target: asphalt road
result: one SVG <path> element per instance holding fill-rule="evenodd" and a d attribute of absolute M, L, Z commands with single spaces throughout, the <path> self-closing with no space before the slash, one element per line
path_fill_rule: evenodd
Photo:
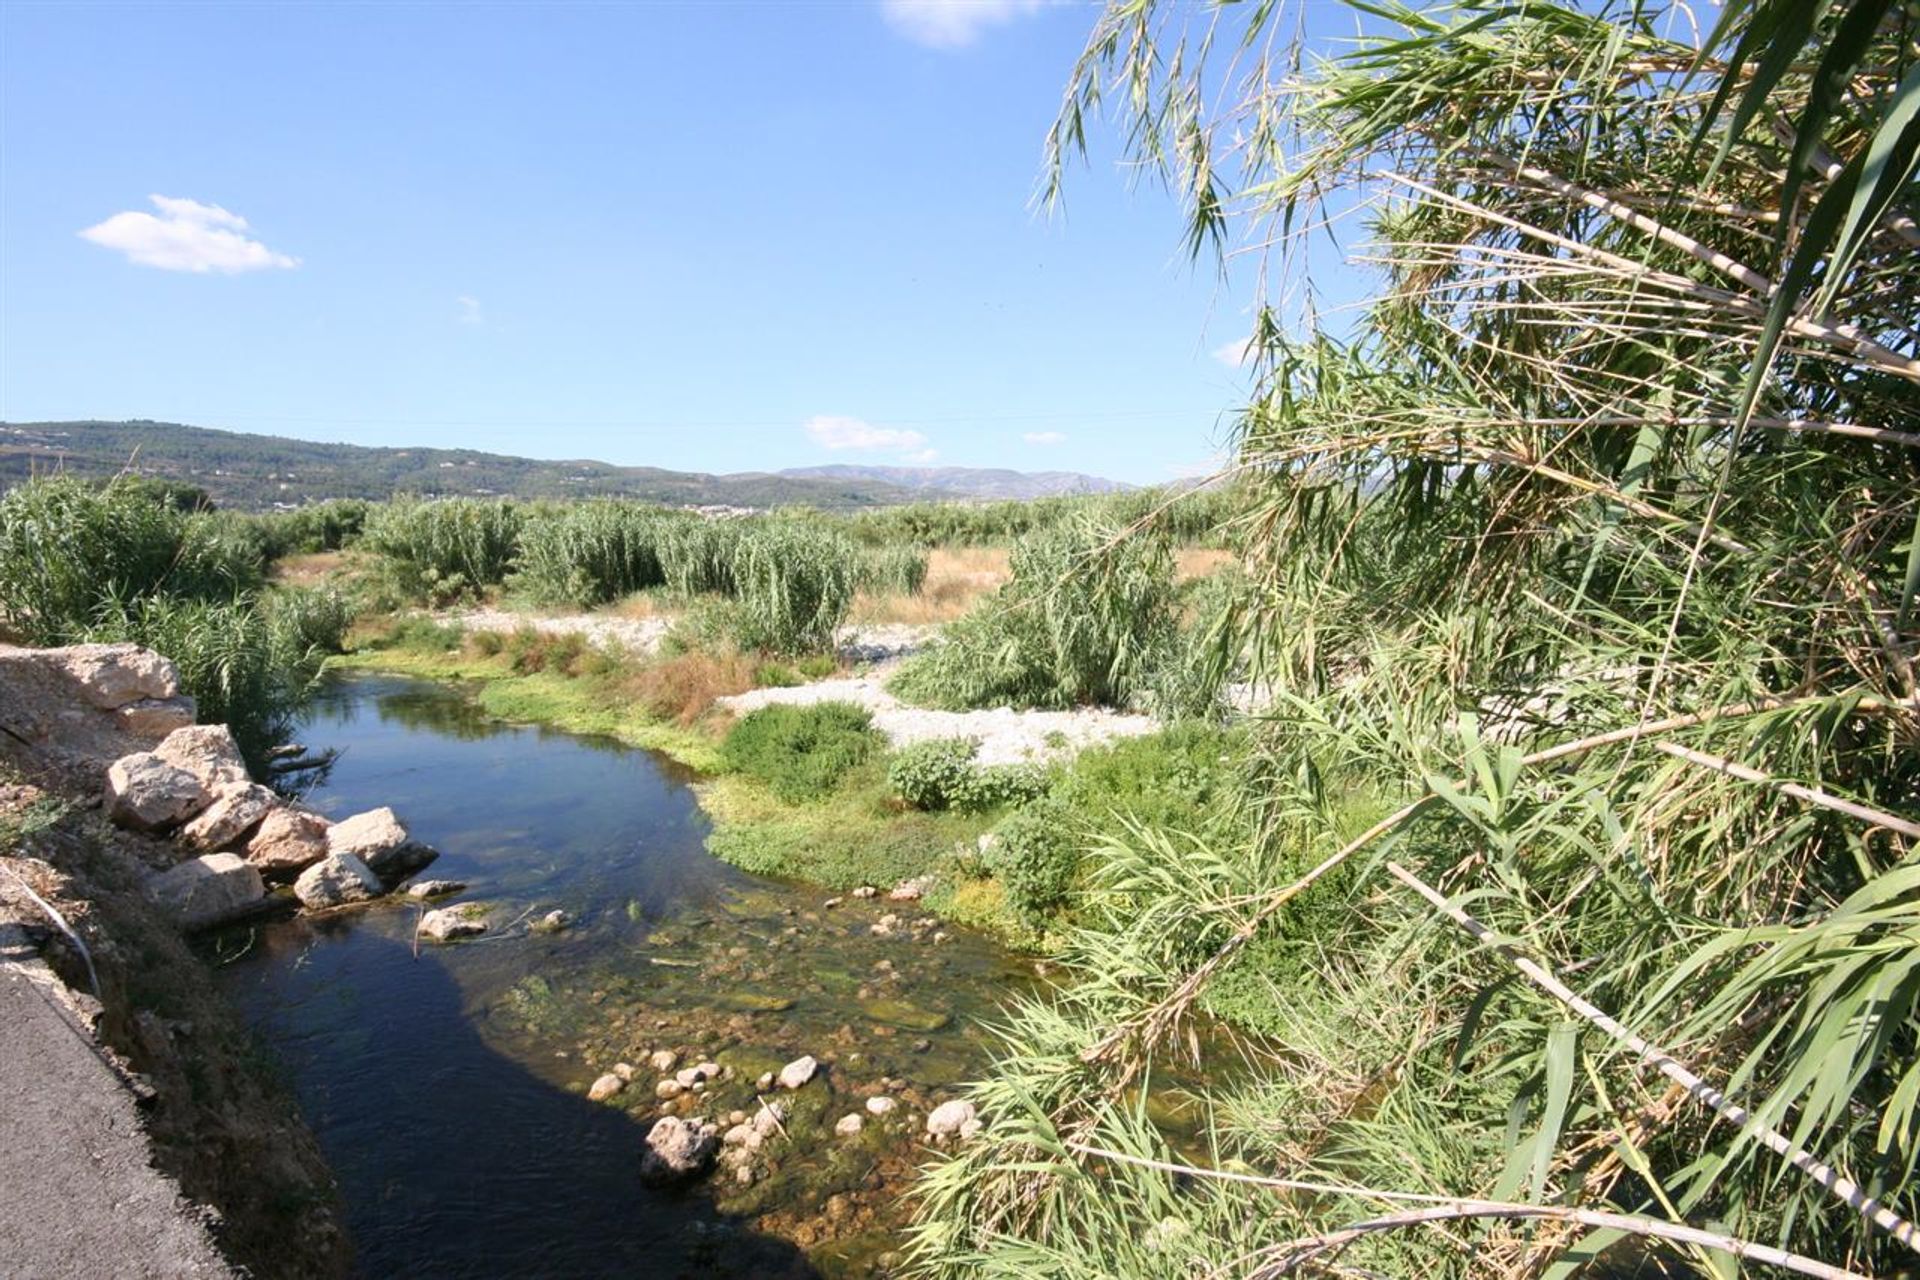
<path fill-rule="evenodd" d="M 0 1276 L 10 1280 L 51 1280 L 150 1277 L 172 1280 L 225 1280 L 236 1274 L 215 1249 L 203 1222 L 172 1181 L 153 1168 L 133 1097 L 72 1013 L 47 984 L 55 981 L 47 970 L 0 927 Z"/>

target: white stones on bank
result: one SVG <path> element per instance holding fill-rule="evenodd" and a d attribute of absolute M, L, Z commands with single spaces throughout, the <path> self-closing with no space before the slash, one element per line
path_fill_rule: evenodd
<path fill-rule="evenodd" d="M 819 1069 L 818 1061 L 812 1055 L 805 1055 L 786 1064 L 777 1074 L 777 1082 L 780 1087 L 789 1090 L 798 1090 L 814 1079 Z"/>
<path fill-rule="evenodd" d="M 417 933 L 434 941 L 443 943 L 483 934 L 488 930 L 484 908 L 472 903 L 426 911 L 417 924 Z"/>
<path fill-rule="evenodd" d="M 710 1166 L 718 1145 L 718 1127 L 702 1120 L 689 1120 L 670 1115 L 657 1120 L 646 1135 L 640 1171 L 641 1180 L 657 1185 L 687 1180 L 704 1172 Z"/>
<path fill-rule="evenodd" d="M 147 895 L 183 927 L 191 930 L 242 915 L 256 908 L 266 893 L 258 870 L 230 852 L 196 857 L 152 877 L 146 884 Z"/>
<path fill-rule="evenodd" d="M 373 900 L 386 892 L 378 876 L 365 863 L 354 857 L 329 854 L 301 873 L 294 883 L 294 892 L 301 904 L 311 909 L 321 910 Z"/>
<path fill-rule="evenodd" d="M 195 775 L 166 761 L 154 753 L 135 753 L 116 760 L 107 768 L 105 804 L 109 819 L 118 825 L 155 834 L 179 825 L 210 804 L 213 797 Z"/>
<path fill-rule="evenodd" d="M 969 1140 L 979 1132 L 981 1124 L 972 1103 L 963 1099 L 953 1099 L 939 1105 L 928 1114 L 926 1122 L 927 1133 L 934 1138 L 956 1138 L 962 1141 Z"/>

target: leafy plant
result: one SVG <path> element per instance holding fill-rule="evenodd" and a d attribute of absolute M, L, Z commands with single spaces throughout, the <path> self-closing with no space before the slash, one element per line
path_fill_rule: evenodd
<path fill-rule="evenodd" d="M 852 771 L 876 753 L 882 741 L 866 709 L 849 703 L 824 702 L 807 705 L 775 704 L 750 712 L 733 726 L 722 745 L 722 758 L 729 769 L 764 782 L 782 799 L 794 804 L 817 800 L 835 791 Z"/>

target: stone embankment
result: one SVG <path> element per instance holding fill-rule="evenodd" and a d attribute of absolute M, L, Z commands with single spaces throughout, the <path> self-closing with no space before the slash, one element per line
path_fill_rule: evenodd
<path fill-rule="evenodd" d="M 57 761 L 68 782 L 84 789 L 95 772 L 105 814 L 117 827 L 168 840 L 178 856 L 173 865 L 158 868 L 146 886 L 149 896 L 183 928 L 197 930 L 286 904 L 269 889 L 291 881 L 293 898 L 308 909 L 325 909 L 366 901 L 390 892 L 434 860 L 436 852 L 415 840 L 389 807 L 332 822 L 253 781 L 232 734 L 224 725 L 194 725 L 194 700 L 180 692 L 177 671 L 169 660 L 137 646 L 122 644 L 39 650 L 0 647 L 0 708 L 12 738 Z"/>
<path fill-rule="evenodd" d="M 248 1034 L 182 936 L 186 929 L 262 908 L 267 878 L 251 852 L 317 830 L 322 857 L 329 828 L 251 781 L 225 727 L 194 725 L 195 709 L 167 660 L 131 645 L 89 645 L 42 651 L 0 645 L 0 1045 L 0 1183 L 16 1193 L 0 1197 L 0 1273 L 40 1276 L 343 1276 L 352 1264 L 331 1175 L 281 1083 L 262 1062 Z"/>

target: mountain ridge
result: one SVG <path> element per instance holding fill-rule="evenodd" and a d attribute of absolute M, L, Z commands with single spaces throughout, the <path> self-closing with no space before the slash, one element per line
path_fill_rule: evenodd
<path fill-rule="evenodd" d="M 38 474 L 60 471 L 100 479 L 129 470 L 202 488 L 218 505 L 259 511 L 333 498 L 381 499 L 403 491 L 433 496 L 493 496 L 523 498 L 621 497 L 681 506 L 767 507 L 802 504 L 838 511 L 921 501 L 1043 496 L 1054 492 L 1103 492 L 1109 489 L 1045 487 L 1075 480 L 1118 488 L 1126 486 L 1072 473 L 1024 473 L 994 469 L 826 467 L 732 473 L 685 472 L 653 467 L 618 466 L 590 459 L 543 460 L 477 450 L 362 445 L 298 439 L 139 419 L 126 421 L 0 422 L 0 490 Z M 980 491 L 956 487 L 958 473 L 977 474 Z"/>

